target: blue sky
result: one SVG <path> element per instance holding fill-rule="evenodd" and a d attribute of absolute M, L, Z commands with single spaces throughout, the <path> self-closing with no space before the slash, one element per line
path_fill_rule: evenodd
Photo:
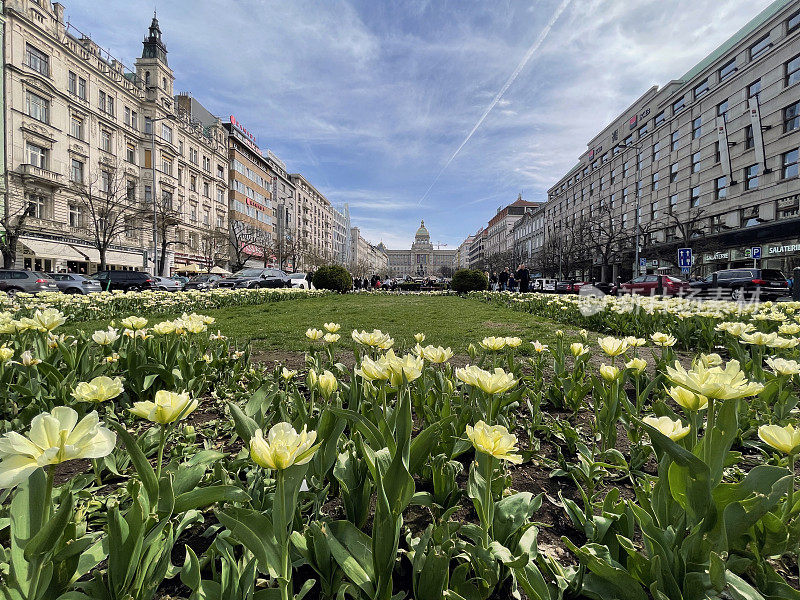
<path fill-rule="evenodd" d="M 544 200 L 547 190 L 585 152 L 587 141 L 652 85 L 662 85 L 685 72 L 769 4 L 769 0 L 572 0 L 477 130 L 442 173 L 445 166 L 566 0 L 313 1 L 219 0 L 159 0 L 156 5 L 170 64 L 176 75 L 176 91 L 189 91 L 212 112 L 226 119 L 232 114 L 255 135 L 262 149 L 270 148 L 286 162 L 291 172 L 301 172 L 336 205 L 349 202 L 352 221 L 371 242 L 383 241 L 390 247 L 408 247 L 422 217 L 434 240 L 454 248 L 521 192 L 526 200 Z M 68 20 L 127 65 L 132 66 L 151 18 L 154 3 L 136 0 L 64 0 Z"/>

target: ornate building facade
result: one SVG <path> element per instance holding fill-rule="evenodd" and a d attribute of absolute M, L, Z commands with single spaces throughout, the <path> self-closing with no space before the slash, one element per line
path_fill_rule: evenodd
<path fill-rule="evenodd" d="M 415 235 L 415 239 L 409 250 L 385 250 L 388 257 L 388 269 L 390 277 L 448 277 L 452 275 L 457 250 L 436 249 L 431 242 L 429 233 L 422 220 L 420 226 Z"/>

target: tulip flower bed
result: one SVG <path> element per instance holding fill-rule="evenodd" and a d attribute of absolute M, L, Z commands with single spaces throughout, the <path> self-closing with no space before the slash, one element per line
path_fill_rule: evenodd
<path fill-rule="evenodd" d="M 58 292 L 46 292 L 35 295 L 20 292 L 12 296 L 0 292 L 0 311 L 17 317 L 32 315 L 34 311 L 54 308 L 72 319 L 80 321 L 94 319 L 100 314 L 107 318 L 111 318 L 135 314 L 160 315 L 202 311 L 227 307 L 257 305 L 286 300 L 324 296 L 330 292 L 322 290 L 305 290 L 296 288 L 278 289 L 257 288 L 253 289 L 220 289 L 171 292 L 150 290 L 138 292 L 103 292 L 84 295 L 71 295 Z"/>
<path fill-rule="evenodd" d="M 335 321 L 306 328 L 305 368 L 258 368 L 220 336 L 209 332 L 210 319 L 193 313 L 161 324 L 130 316 L 111 329 L 59 337 L 65 316 L 51 309 L 16 319 L 3 336 L 1 376 L 12 397 L 4 403 L 5 434 L 0 440 L 0 544 L 0 589 L 6 599 L 148 599 L 166 595 L 204 599 L 491 599 L 798 599 L 797 554 L 800 541 L 800 509 L 794 470 L 800 443 L 797 406 L 800 363 L 792 306 L 710 316 L 712 336 L 706 353 L 679 354 L 675 347 L 686 342 L 670 314 L 634 322 L 638 335 L 598 337 L 555 331 L 544 343 L 501 334 L 472 340 L 466 366 L 453 366 L 454 351 L 417 332 L 407 344 L 383 330 L 345 330 Z M 523 297 L 523 302 L 547 310 L 544 300 Z M 342 353 L 353 353 L 352 368 L 341 362 Z"/>

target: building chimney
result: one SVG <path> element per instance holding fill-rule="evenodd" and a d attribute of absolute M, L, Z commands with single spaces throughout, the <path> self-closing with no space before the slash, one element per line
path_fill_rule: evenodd
<path fill-rule="evenodd" d="M 57 22 L 63 25 L 64 21 L 64 14 L 65 8 L 62 4 L 58 3 L 53 3 L 53 10 L 55 13 Z"/>

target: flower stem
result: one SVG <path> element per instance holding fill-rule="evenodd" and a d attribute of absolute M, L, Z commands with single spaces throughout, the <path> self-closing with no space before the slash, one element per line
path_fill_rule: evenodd
<path fill-rule="evenodd" d="M 788 494 L 787 503 L 784 520 L 788 522 L 789 517 L 790 517 L 794 502 L 795 482 L 795 465 L 796 455 L 793 453 L 789 455 L 789 467 L 791 475 L 791 482 Z"/>
<path fill-rule="evenodd" d="M 485 486 L 483 504 L 484 519 L 483 520 L 484 548 L 488 549 L 492 525 L 491 521 L 493 512 L 492 484 L 494 461 L 492 456 L 487 454 L 484 461 L 484 472 Z"/>
<path fill-rule="evenodd" d="M 160 482 L 162 469 L 163 455 L 166 439 L 166 425 L 162 425 L 160 432 L 159 446 L 158 451 L 156 476 L 157 482 L 161 483 Z"/>

